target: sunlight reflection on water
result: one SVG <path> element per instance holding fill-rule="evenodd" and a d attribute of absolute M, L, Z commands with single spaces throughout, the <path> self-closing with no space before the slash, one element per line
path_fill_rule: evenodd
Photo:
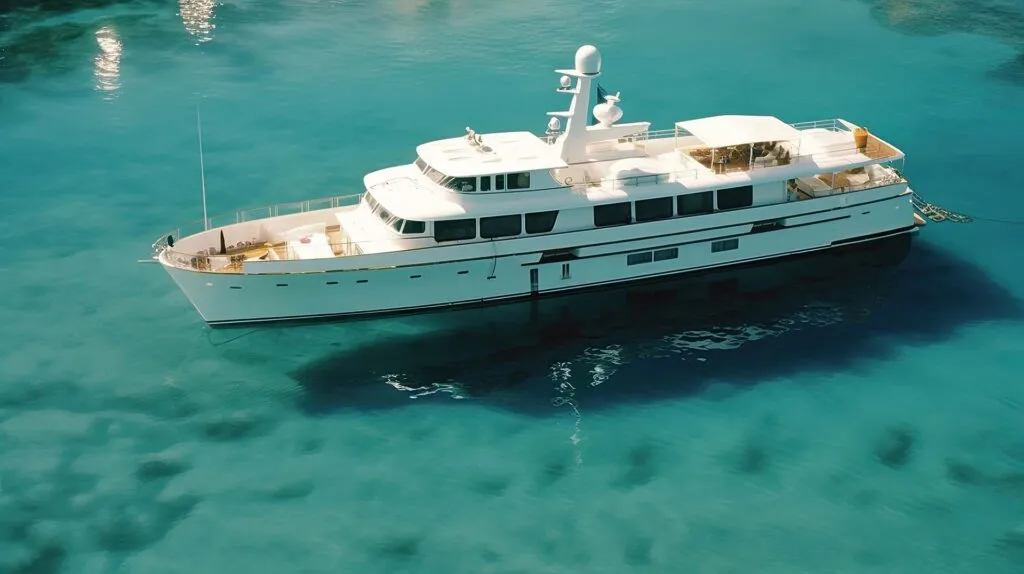
<path fill-rule="evenodd" d="M 116 29 L 110 26 L 103 26 L 96 30 L 95 35 L 99 51 L 94 60 L 94 74 L 96 82 L 96 89 L 104 93 L 105 98 L 115 98 L 120 87 L 120 62 L 123 51 L 123 46 Z"/>

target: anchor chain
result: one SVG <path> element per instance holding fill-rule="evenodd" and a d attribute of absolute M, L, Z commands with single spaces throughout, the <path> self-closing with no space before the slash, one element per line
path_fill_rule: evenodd
<path fill-rule="evenodd" d="M 912 202 L 915 208 L 923 215 L 934 222 L 949 221 L 959 223 L 968 223 L 974 221 L 974 218 L 966 214 L 959 213 L 928 202 L 915 192 L 912 192 Z"/>

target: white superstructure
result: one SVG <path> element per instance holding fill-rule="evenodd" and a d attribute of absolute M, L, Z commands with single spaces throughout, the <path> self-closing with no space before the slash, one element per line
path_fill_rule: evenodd
<path fill-rule="evenodd" d="M 499 301 L 590 288 L 811 252 L 914 232 L 915 221 L 910 188 L 900 172 L 904 154 L 876 136 L 842 119 L 790 125 L 772 116 L 718 116 L 677 122 L 672 129 L 651 132 L 649 122 L 623 122 L 618 93 L 591 107 L 590 94 L 601 71 L 601 54 L 591 45 L 577 50 L 574 69 L 561 70 L 558 91 L 572 96 L 568 111 L 551 112 L 545 136 L 524 132 L 479 134 L 467 127 L 464 135 L 418 145 L 416 162 L 366 174 L 364 193 L 238 212 L 223 226 L 205 220 L 193 234 L 168 233 L 154 244 L 157 258 L 206 321 L 217 324 L 396 312 Z"/>

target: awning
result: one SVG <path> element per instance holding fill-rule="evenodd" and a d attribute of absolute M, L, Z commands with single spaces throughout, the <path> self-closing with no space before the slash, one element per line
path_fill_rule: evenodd
<path fill-rule="evenodd" d="M 772 116 L 722 115 L 686 121 L 676 122 L 676 127 L 683 129 L 699 139 L 706 145 L 714 148 L 768 141 L 792 141 L 801 139 L 801 131 Z"/>

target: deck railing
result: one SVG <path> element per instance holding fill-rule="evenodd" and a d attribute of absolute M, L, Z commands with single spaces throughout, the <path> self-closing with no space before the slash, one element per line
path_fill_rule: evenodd
<path fill-rule="evenodd" d="M 357 204 L 363 193 L 348 194 L 293 202 L 289 202 L 239 210 L 232 213 L 220 214 L 184 224 L 165 233 L 153 243 L 154 250 L 168 249 L 168 237 L 172 237 L 174 241 L 203 231 L 207 229 L 214 229 L 228 225 L 280 216 L 334 208 Z"/>

